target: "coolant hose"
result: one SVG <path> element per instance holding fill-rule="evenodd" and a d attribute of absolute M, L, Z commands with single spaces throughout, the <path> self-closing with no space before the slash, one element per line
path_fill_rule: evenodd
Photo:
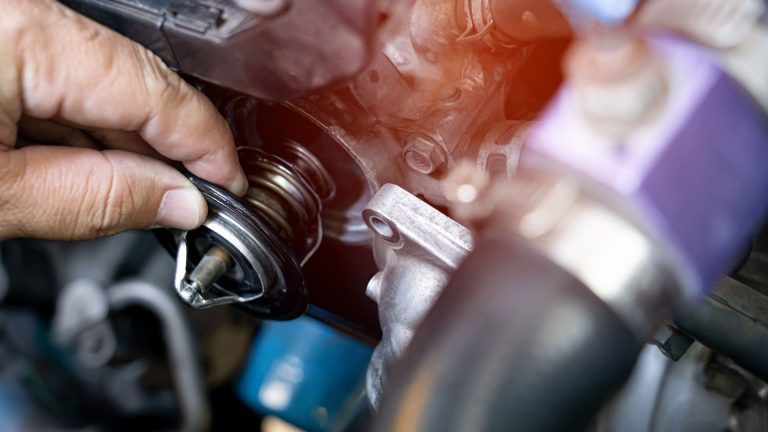
<path fill-rule="evenodd" d="M 434 432 L 469 431 L 558 432 L 583 430 L 604 404 L 622 385 L 630 374 L 642 345 L 617 315 L 578 280 L 521 241 L 504 232 L 488 232 L 457 271 L 443 294 L 418 330 L 404 358 L 387 384 L 382 404 L 373 426 L 373 431 L 415 431 Z"/>

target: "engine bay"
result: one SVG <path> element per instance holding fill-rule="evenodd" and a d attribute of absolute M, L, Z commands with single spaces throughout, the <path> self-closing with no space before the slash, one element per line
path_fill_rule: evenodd
<path fill-rule="evenodd" d="M 84 243 L 15 239 L 0 241 L 0 414 L 8 431 L 36 430 L 491 431 L 768 431 L 768 249 L 764 224 L 768 213 L 768 13 L 762 0 L 550 0 L 61 0 L 63 4 L 145 46 L 213 102 L 232 130 L 249 187 L 243 198 L 184 171 L 207 200 L 209 216 L 199 229 L 135 231 Z"/>

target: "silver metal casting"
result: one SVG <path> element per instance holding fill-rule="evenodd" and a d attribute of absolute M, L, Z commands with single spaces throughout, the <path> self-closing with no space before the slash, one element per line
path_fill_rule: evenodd
<path fill-rule="evenodd" d="M 450 275 L 472 248 L 472 238 L 469 230 L 398 186 L 387 184 L 378 191 L 363 212 L 364 221 L 374 233 L 374 254 L 379 271 L 368 284 L 367 295 L 378 303 L 383 338 L 375 350 L 367 374 L 367 392 L 373 407 L 378 406 L 387 372 L 400 357 L 408 345 L 416 328 L 448 282 Z"/>

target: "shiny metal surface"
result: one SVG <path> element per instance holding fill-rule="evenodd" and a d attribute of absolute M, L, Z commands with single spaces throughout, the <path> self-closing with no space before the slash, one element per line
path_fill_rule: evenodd
<path fill-rule="evenodd" d="M 224 190 L 195 177 L 189 177 L 208 200 L 209 216 L 200 228 L 186 232 L 163 231 L 158 234 L 168 248 L 177 258 L 174 286 L 181 299 L 194 307 L 203 308 L 235 302 L 240 303 L 253 314 L 276 319 L 288 319 L 295 318 L 307 309 L 307 293 L 296 254 L 263 217 L 245 206 L 239 198 Z M 213 283 L 208 292 L 189 281 L 188 272 L 193 272 L 201 260 L 212 247 L 222 248 L 232 261 L 229 271 Z"/>
<path fill-rule="evenodd" d="M 188 233 L 177 233 L 175 237 L 177 262 L 174 283 L 177 292 L 183 301 L 195 308 L 205 308 L 234 303 L 248 303 L 262 298 L 266 292 L 279 293 L 291 288 L 279 264 L 285 251 L 276 250 L 269 237 L 273 237 L 284 243 L 300 265 L 304 264 L 318 248 L 322 239 L 321 198 L 330 199 L 335 194 L 335 184 L 320 162 L 307 150 L 297 143 L 290 141 L 281 146 L 281 157 L 266 153 L 257 148 L 241 147 L 238 152 L 249 182 L 249 188 L 241 203 L 245 206 L 238 211 L 231 208 L 237 197 L 228 197 L 216 205 L 209 205 L 209 216 L 201 228 Z"/>
<path fill-rule="evenodd" d="M 614 310 L 640 338 L 647 338 L 659 322 L 685 299 L 686 295 L 681 280 L 683 276 L 676 272 L 677 257 L 661 243 L 633 223 L 631 214 L 621 214 L 606 205 L 612 199 L 605 197 L 600 200 L 591 192 L 568 178 L 555 177 L 539 172 L 520 172 L 513 180 L 497 180 L 479 193 L 477 199 L 459 204 L 458 208 L 474 207 L 483 210 L 474 214 L 463 211 L 471 222 L 478 223 L 480 219 L 497 226 L 505 227 L 526 239 L 538 250 L 571 273 Z"/>
<path fill-rule="evenodd" d="M 367 295 L 378 303 L 383 338 L 375 350 L 367 374 L 367 392 L 373 407 L 378 406 L 387 372 L 400 357 L 408 345 L 415 330 L 448 281 L 451 273 L 459 264 L 472 247 L 472 240 L 470 231 L 398 186 L 389 184 L 382 187 L 363 211 L 364 220 L 375 235 L 374 252 L 379 271 L 371 280 L 366 289 Z"/>
<path fill-rule="evenodd" d="M 176 270 L 174 278 L 174 286 L 179 297 L 186 303 L 194 308 L 201 309 L 228 304 L 237 303 L 244 303 L 256 300 L 263 295 L 263 284 L 260 284 L 261 290 L 249 295 L 239 295 L 228 291 L 220 287 L 219 290 L 225 292 L 211 295 L 210 290 L 211 286 L 199 284 L 193 277 L 194 272 L 203 263 L 198 264 L 189 276 L 187 271 L 188 261 L 188 255 L 187 232 L 180 233 L 176 261 Z M 263 269 L 258 260 L 248 260 L 253 263 L 251 269 L 255 270 L 255 275 L 260 282 L 262 273 L 258 270 Z M 246 246 L 236 241 L 229 244 L 231 245 L 241 245 L 240 250 L 247 251 Z M 211 284 L 216 282 L 216 280 L 210 280 Z"/>
<path fill-rule="evenodd" d="M 321 203 L 319 195 L 329 196 L 333 194 L 333 181 L 317 160 L 297 143 L 289 142 L 286 146 L 286 154 L 291 157 L 291 161 L 264 152 L 256 148 L 242 147 L 238 152 L 249 182 L 249 188 L 244 198 L 245 204 L 265 219 L 276 233 L 291 246 L 302 265 L 315 252 L 322 238 Z"/>
<path fill-rule="evenodd" d="M 233 265 L 232 259 L 226 251 L 220 247 L 214 246 L 208 250 L 197 265 L 190 274 L 189 277 L 191 284 L 204 293 L 208 291 L 213 283 L 228 272 Z"/>

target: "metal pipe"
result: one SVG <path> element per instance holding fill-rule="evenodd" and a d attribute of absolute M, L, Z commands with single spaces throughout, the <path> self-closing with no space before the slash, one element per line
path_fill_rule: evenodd
<path fill-rule="evenodd" d="M 173 297 L 160 288 L 148 283 L 139 281 L 127 281 L 113 286 L 108 290 L 111 309 L 119 309 L 134 305 L 146 308 L 154 313 L 160 321 L 167 348 L 176 394 L 179 402 L 182 420 L 179 430 L 186 432 L 206 431 L 210 423 L 210 409 L 205 388 L 204 376 L 201 369 L 194 340 L 178 303 Z"/>

